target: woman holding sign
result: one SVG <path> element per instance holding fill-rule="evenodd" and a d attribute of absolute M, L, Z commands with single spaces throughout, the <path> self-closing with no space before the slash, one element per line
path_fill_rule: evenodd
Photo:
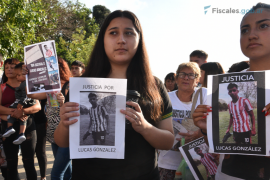
<path fill-rule="evenodd" d="M 172 110 L 170 101 L 163 83 L 152 75 L 146 50 L 141 26 L 136 16 L 132 12 L 119 10 L 111 13 L 105 20 L 102 26 L 93 51 L 90 58 L 90 62 L 84 73 L 83 77 L 121 78 L 129 80 L 127 86 L 129 90 L 135 90 L 139 92 L 142 98 L 139 99 L 139 103 L 127 102 L 127 105 L 134 107 L 134 109 L 129 108 L 121 111 L 130 122 L 133 128 L 126 130 L 125 141 L 125 159 L 100 159 L 96 158 L 90 159 L 74 159 L 72 162 L 73 169 L 72 174 L 72 179 L 105 179 L 109 177 L 109 179 L 144 179 L 159 180 L 159 175 L 157 166 L 155 149 L 170 149 L 173 144 Z M 60 110 L 61 121 L 54 134 L 55 142 L 61 147 L 69 147 L 69 125 L 76 123 L 77 120 L 68 121 L 70 117 L 76 117 L 80 114 L 70 112 L 79 109 L 78 103 L 68 102 L 63 105 Z"/>
<path fill-rule="evenodd" d="M 12 143 L 18 135 L 20 127 L 19 121 L 24 121 L 24 114 L 31 114 L 31 115 L 27 121 L 25 135 L 27 138 L 21 145 L 22 159 L 26 173 L 27 179 L 32 180 L 37 180 L 37 175 L 34 164 L 34 157 L 36 142 L 36 130 L 35 125 L 32 114 L 37 112 L 41 109 L 39 101 L 36 101 L 36 104 L 28 108 L 22 109 L 21 110 L 8 108 L 15 100 L 15 88 L 20 86 L 20 82 L 16 79 L 17 75 L 14 70 L 15 65 L 19 63 L 19 60 L 11 58 L 4 61 L 4 72 L 0 92 L 0 109 L 2 129 L 4 131 L 7 127 L 7 116 L 9 115 L 14 118 L 19 119 L 13 124 L 13 128 L 17 131 L 5 139 L 3 143 L 4 151 L 6 155 L 7 167 L 7 179 L 15 180 L 20 179 L 18 173 L 18 154 L 19 146 Z"/>
<path fill-rule="evenodd" d="M 250 12 L 249 12 L 244 16 L 240 25 L 240 43 L 242 52 L 245 56 L 249 57 L 250 68 L 243 71 L 259 71 L 270 70 L 270 5 L 268 4 L 259 3 L 252 8 Z M 218 180 L 261 179 L 270 179 L 270 158 L 261 156 L 241 155 L 220 155 L 220 164 L 217 171 L 215 178 Z M 211 108 L 205 105 L 198 106 L 193 115 L 194 120 L 196 125 L 201 128 L 203 133 L 207 136 L 206 119 L 207 111 L 212 111 Z M 258 113 L 265 113 L 265 117 L 269 114 L 270 110 L 270 103 L 261 110 L 264 112 L 260 112 L 258 107 Z M 269 103 L 269 99 L 265 99 L 266 103 Z"/>

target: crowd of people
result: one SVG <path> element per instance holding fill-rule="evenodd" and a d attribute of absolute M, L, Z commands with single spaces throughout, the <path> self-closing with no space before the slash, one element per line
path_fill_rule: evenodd
<path fill-rule="evenodd" d="M 22 81 L 18 79 L 19 73 L 14 69 L 20 62 L 16 59 L 12 58 L 1 61 L 0 65 L 5 64 L 0 92 L 0 105 L 1 129 L 2 135 L 11 129 L 15 130 L 7 136 L 0 138 L 1 147 L 0 160 L 2 175 L 6 180 L 18 180 L 18 151 L 20 146 L 26 175 L 28 180 L 37 180 L 37 175 L 34 164 L 34 154 L 36 153 L 40 169 L 41 180 L 46 179 L 47 160 L 45 148 L 46 140 L 51 143 L 53 154 L 55 158 L 50 178 L 54 180 L 109 179 L 174 180 L 176 171 L 182 159 L 178 146 L 173 146 L 174 140 L 173 120 L 180 124 L 187 123 L 189 128 L 187 133 L 180 132 L 187 143 L 204 136 L 207 142 L 207 130 L 206 125 L 208 113 L 212 107 L 206 106 L 207 86 L 207 76 L 226 73 L 219 62 L 207 62 L 208 54 L 200 49 L 192 52 L 186 62 L 180 64 L 175 73 L 168 73 L 163 83 L 151 73 L 150 66 L 141 25 L 136 15 L 129 11 L 116 10 L 107 16 L 102 25 L 87 66 L 79 61 L 72 62 L 70 71 L 67 63 L 62 58 L 58 57 L 61 86 L 62 90 L 57 96 L 59 107 L 48 106 L 46 93 L 26 95 L 35 102 L 28 106 L 10 106 L 15 102 L 17 90 Z M 125 128 L 125 158 L 121 160 L 96 158 L 86 159 L 69 159 L 69 126 L 78 122 L 79 113 L 75 112 L 79 110 L 79 103 L 69 102 L 69 77 L 127 78 L 127 90 L 136 90 L 140 95 L 138 103 L 129 101 L 126 104 L 133 108 L 120 109 L 133 128 Z M 249 58 L 248 62 L 243 61 L 232 65 L 228 72 L 253 71 L 259 71 L 270 70 L 270 5 L 259 3 L 252 10 L 262 9 L 261 13 L 247 13 L 243 18 L 240 24 L 240 43 L 243 54 Z M 203 153 L 200 148 L 193 149 L 201 158 L 201 162 L 209 172 L 206 160 L 210 159 L 215 168 L 215 172 L 211 171 L 209 178 L 221 180 L 252 179 L 270 179 L 270 158 L 261 156 L 231 155 L 212 155 L 208 153 Z M 228 90 L 234 104 L 240 99 L 234 93 L 238 91 L 236 85 L 231 85 Z M 88 94 L 89 102 L 94 105 L 91 111 L 96 111 L 96 94 Z M 22 135 L 26 138 L 17 144 L 13 141 L 21 137 L 21 126 L 25 127 Z M 158 157 L 158 150 L 169 150 L 166 154 Z M 101 140 L 103 135 L 94 131 L 93 136 Z M 267 116 L 270 111 L 270 103 L 263 110 Z M 253 120 L 254 115 L 251 107 L 246 109 Z M 251 136 L 257 133 L 253 127 L 248 130 Z M 230 126 L 235 119 L 231 112 Z M 99 111 L 107 116 L 105 107 Z M 85 139 L 91 134 L 87 130 Z M 28 69 L 23 68 L 25 75 Z M 234 130 L 234 134 L 242 133 Z M 103 118 L 105 122 L 109 118 Z M 68 119 L 75 116 L 73 120 Z M 13 119 L 12 124 L 9 118 Z"/>

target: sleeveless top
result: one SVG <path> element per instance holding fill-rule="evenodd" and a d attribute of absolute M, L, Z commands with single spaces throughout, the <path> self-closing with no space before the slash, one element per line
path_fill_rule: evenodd
<path fill-rule="evenodd" d="M 5 84 L 1 84 L 2 93 L 2 97 L 1 104 L 6 107 L 8 107 L 16 100 L 15 97 L 15 88 L 12 87 L 8 84 L 4 83 Z M 27 124 L 25 133 L 31 132 L 31 131 L 35 130 L 35 124 L 33 122 L 33 118 L 29 118 L 27 121 Z M 20 128 L 19 121 L 15 121 L 13 125 L 14 129 L 17 131 L 19 131 Z M 3 133 L 7 126 L 7 121 L 1 121 Z M 32 117 L 31 115 L 30 117 Z"/>

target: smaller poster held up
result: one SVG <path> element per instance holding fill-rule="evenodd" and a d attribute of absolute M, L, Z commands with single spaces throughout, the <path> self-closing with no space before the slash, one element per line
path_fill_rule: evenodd
<path fill-rule="evenodd" d="M 200 138 L 195 140 L 179 148 L 181 153 L 194 177 L 197 180 L 206 180 L 204 179 L 210 180 L 215 179 L 215 175 L 217 171 L 218 163 L 218 158 L 219 157 L 214 154 L 209 153 L 209 148 L 205 142 L 204 138 L 202 137 Z"/>
<path fill-rule="evenodd" d="M 120 111 L 120 109 L 125 109 L 126 105 L 127 79 L 95 78 L 70 78 L 70 102 L 75 102 L 79 104 L 79 111 L 80 116 L 75 118 L 70 118 L 70 120 L 74 119 L 78 119 L 78 122 L 70 126 L 69 134 L 70 154 L 70 159 L 87 158 L 96 158 L 119 159 L 124 159 L 125 141 L 125 116 Z"/>
<path fill-rule="evenodd" d="M 180 141 L 176 140 L 178 139 L 182 139 L 180 138 L 184 137 L 178 134 L 179 132 L 184 133 L 188 133 L 188 132 L 181 124 L 176 121 L 173 120 L 172 123 L 173 121 L 174 138 L 175 136 L 174 141 L 174 143 L 172 148 L 171 149 L 167 151 L 168 150 L 159 150 L 159 155 L 162 156 L 166 155 L 169 151 L 172 151 L 176 153 L 179 153 L 179 147 L 181 146 Z"/>
<path fill-rule="evenodd" d="M 61 90 L 60 76 L 59 71 L 58 64 L 57 55 L 55 47 L 55 42 L 53 41 L 48 41 L 40 43 L 34 44 L 27 46 L 24 47 L 24 57 L 25 57 L 24 61 L 29 73 L 26 77 L 26 80 L 27 94 L 32 94 L 44 92 L 59 91 Z"/>
<path fill-rule="evenodd" d="M 250 72 L 246 71 L 246 72 L 227 74 L 208 76 L 208 87 L 207 105 L 211 106 L 212 110 L 207 117 L 207 130 L 210 152 L 229 154 L 240 154 L 269 156 L 270 147 L 270 117 L 265 115 L 262 111 L 265 106 L 270 103 L 270 94 L 269 79 L 270 71 L 262 71 Z"/>

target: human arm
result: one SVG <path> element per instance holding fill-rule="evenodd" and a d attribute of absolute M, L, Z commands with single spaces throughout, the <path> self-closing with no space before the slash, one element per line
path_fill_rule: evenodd
<path fill-rule="evenodd" d="M 252 126 L 251 135 L 254 136 L 256 135 L 256 128 L 255 124 L 256 126 L 255 122 L 255 118 L 253 110 L 249 111 L 248 112 L 248 113 L 251 118 L 251 122 Z"/>
<path fill-rule="evenodd" d="M 28 99 L 29 98 L 41 100 L 48 98 L 47 97 L 46 93 L 38 93 L 34 94 L 27 94 Z"/>
<path fill-rule="evenodd" d="M 203 134 L 202 134 L 200 129 L 196 131 L 188 131 L 187 133 L 183 133 L 179 132 L 178 134 L 185 137 L 185 144 L 189 143 L 190 142 L 203 136 Z M 177 138 L 178 141 L 181 141 L 181 138 Z"/>
<path fill-rule="evenodd" d="M 59 104 L 60 108 L 64 103 L 65 101 L 65 97 L 64 96 L 60 91 L 57 95 L 57 100 Z"/>
<path fill-rule="evenodd" d="M 90 120 L 89 124 L 88 129 L 85 133 L 83 137 L 83 141 L 84 140 L 92 133 L 90 133 L 90 129 L 92 125 L 92 118 L 90 114 L 90 110 L 89 112 Z"/>
<path fill-rule="evenodd" d="M 23 117 L 25 113 L 26 114 L 32 114 L 36 113 L 41 110 L 41 108 L 40 104 L 38 100 L 36 100 L 36 104 L 33 105 L 33 106 L 26 108 L 20 110 L 16 109 L 14 111 L 11 115 L 11 117 L 13 117 L 17 119 L 19 119 Z"/>
<path fill-rule="evenodd" d="M 229 132 L 231 127 L 233 123 L 233 118 L 231 114 L 230 115 L 230 119 L 227 131 L 225 132 L 228 133 Z"/>
<path fill-rule="evenodd" d="M 145 139 L 147 141 L 151 144 L 154 148 L 162 150 L 168 150 L 172 148 L 174 140 L 174 136 L 172 122 L 172 117 L 170 117 L 158 122 L 156 127 L 151 124 L 146 120 L 145 120 L 140 107 L 137 103 L 128 100 L 127 105 L 134 107 L 135 109 L 130 108 L 126 108 L 126 110 L 121 110 L 120 112 L 124 114 L 125 114 L 126 119 L 130 121 L 134 130 L 142 135 Z"/>
<path fill-rule="evenodd" d="M 70 120 L 69 122 L 69 118 L 72 117 L 78 117 L 80 113 L 71 111 L 78 111 L 79 109 L 79 104 L 74 102 L 66 102 L 60 109 L 60 122 L 56 129 L 54 133 L 54 139 L 56 144 L 60 147 L 69 147 L 69 126 L 77 122 L 78 120 L 79 119 Z"/>

